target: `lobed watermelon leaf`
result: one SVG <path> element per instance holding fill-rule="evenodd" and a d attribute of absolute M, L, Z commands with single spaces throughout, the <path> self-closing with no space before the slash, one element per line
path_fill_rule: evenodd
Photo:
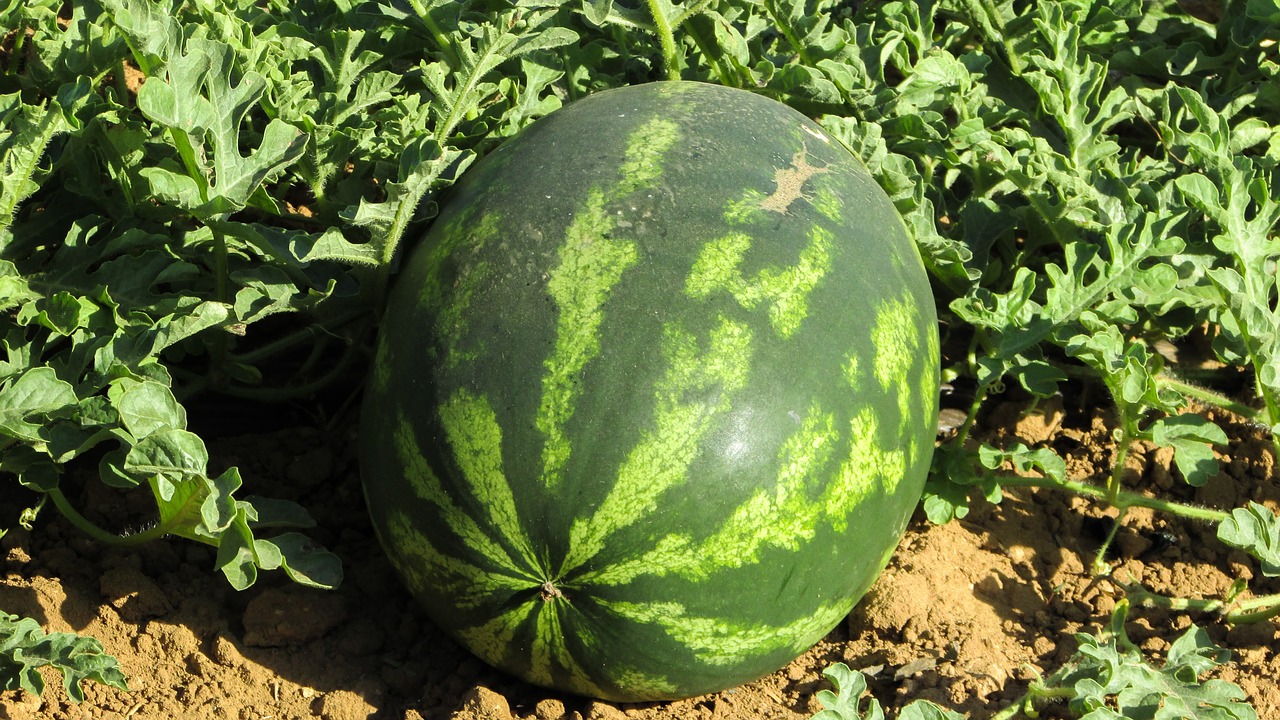
<path fill-rule="evenodd" d="M 44 680 L 38 669 L 47 666 L 56 669 L 61 675 L 68 698 L 76 704 L 85 700 L 82 682 L 89 680 L 121 690 L 128 690 L 125 679 L 115 658 L 105 653 L 101 643 L 95 639 L 68 633 L 45 633 L 34 619 L 0 611 L 0 689 L 9 690 L 20 689 L 38 695 L 43 692 Z"/>

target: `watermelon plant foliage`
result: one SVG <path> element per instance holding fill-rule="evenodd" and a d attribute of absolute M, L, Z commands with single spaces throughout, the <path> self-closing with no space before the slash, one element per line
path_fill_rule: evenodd
<path fill-rule="evenodd" d="M 48 665 L 61 673 L 67 696 L 75 702 L 82 702 L 85 696 L 80 683 L 90 680 L 122 690 L 127 690 L 125 679 L 115 659 L 106 653 L 97 640 L 68 633 L 45 633 L 34 619 L 0 612 L 0 689 L 11 690 L 20 689 L 39 695 L 44 689 L 44 679 L 37 669 Z"/>
<path fill-rule="evenodd" d="M 1099 1 L 929 0 L 853 3 L 826 0 L 550 1 L 536 0 L 215 0 L 29 0 L 0 5 L 0 483 L 27 508 L 2 524 L 43 528 L 54 509 L 103 542 L 141 542 L 167 533 L 217 547 L 215 566 L 238 588 L 272 567 L 319 586 L 338 582 L 338 562 L 292 530 L 310 523 L 299 507 L 270 502 L 271 488 L 212 457 L 189 419 L 211 394 L 256 400 L 306 398 L 362 371 L 404 240 L 429 226 L 439 197 L 469 166 L 540 116 L 600 90 L 676 78 L 746 89 L 796 108 L 854 151 L 892 200 L 924 259 L 940 310 L 944 380 L 967 393 L 964 422 L 937 449 L 923 507 L 931 520 L 947 521 L 1022 484 L 1076 493 L 1121 510 L 1140 505 L 1216 524 L 1221 541 L 1256 558 L 1258 571 L 1223 598 L 1169 598 L 1129 585 L 1133 599 L 1244 621 L 1280 614 L 1275 578 L 1280 520 L 1273 505 L 1202 509 L 1126 481 L 1125 463 L 1135 442 L 1171 448 L 1178 474 L 1194 487 L 1221 473 L 1222 415 L 1198 413 L 1206 403 L 1245 418 L 1274 443 L 1280 418 L 1280 308 L 1276 280 L 1280 6 L 1273 0 L 1227 0 L 1206 3 Z M 983 443 L 982 413 L 1005 388 L 1043 398 L 1089 386 L 1110 400 L 1117 452 L 1107 477 L 1072 477 L 1054 448 Z M 81 506 L 86 482 L 147 495 L 154 504 L 153 529 L 120 537 L 138 519 L 103 517 Z"/>

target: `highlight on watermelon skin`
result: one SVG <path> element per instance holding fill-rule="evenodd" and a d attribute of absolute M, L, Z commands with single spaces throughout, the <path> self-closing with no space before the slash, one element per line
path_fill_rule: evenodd
<path fill-rule="evenodd" d="M 438 219 L 410 255 L 390 297 L 362 416 L 361 475 L 376 530 L 394 566 L 434 621 L 486 662 L 535 684 L 616 701 L 671 699 L 717 691 L 766 675 L 802 653 L 839 623 L 884 568 L 921 494 L 933 450 L 939 381 L 939 350 L 933 299 L 921 260 L 888 198 L 849 150 L 797 111 L 754 93 L 692 82 L 662 82 L 604 91 L 543 117 L 469 169 L 444 201 Z"/>

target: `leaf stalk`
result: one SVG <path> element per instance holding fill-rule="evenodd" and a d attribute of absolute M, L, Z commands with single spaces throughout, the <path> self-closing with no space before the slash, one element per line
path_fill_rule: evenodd
<path fill-rule="evenodd" d="M 647 4 L 654 23 L 654 29 L 660 43 L 666 78 L 673 81 L 680 79 L 679 66 L 679 59 L 674 38 L 674 28 L 667 15 L 660 0 L 648 0 Z"/>
<path fill-rule="evenodd" d="M 63 516 L 76 528 L 97 541 L 114 546 L 134 546 L 158 539 L 168 533 L 166 529 L 159 525 L 140 532 L 128 535 L 119 535 L 106 530 L 86 518 L 76 509 L 59 489 L 55 487 L 45 492 Z"/>

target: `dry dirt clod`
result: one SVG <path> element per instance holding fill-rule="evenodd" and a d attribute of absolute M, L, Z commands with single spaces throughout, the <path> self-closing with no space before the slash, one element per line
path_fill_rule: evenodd
<path fill-rule="evenodd" d="M 338 690 L 324 694 L 316 703 L 318 714 L 322 720 L 365 720 L 376 714 L 377 709 L 366 701 L 362 696 L 349 690 Z"/>
<path fill-rule="evenodd" d="M 562 701 L 552 698 L 546 698 L 539 701 L 535 707 L 534 716 L 535 720 L 563 720 L 566 716 L 566 707 Z"/>
<path fill-rule="evenodd" d="M 136 622 L 165 615 L 172 610 L 172 605 L 166 595 L 157 584 L 135 567 L 125 566 L 109 570 L 101 576 L 99 584 L 102 595 L 119 613 L 121 618 L 129 622 Z"/>
<path fill-rule="evenodd" d="M 268 589 L 248 602 L 243 618 L 245 630 L 244 645 L 259 647 L 276 647 L 300 645 L 322 637 L 347 618 L 342 596 L 300 587 L 288 587 L 283 589 Z"/>
<path fill-rule="evenodd" d="M 584 720 L 626 720 L 626 714 L 617 708 L 609 704 L 597 701 L 593 701 L 587 705 L 584 714 Z"/>
<path fill-rule="evenodd" d="M 504 696 L 482 686 L 476 686 L 467 692 L 460 709 L 452 715 L 452 720 L 513 720 L 509 704 Z"/>
<path fill-rule="evenodd" d="M 240 652 L 235 646 L 234 642 L 225 635 L 220 634 L 214 640 L 211 657 L 215 662 L 225 667 L 234 667 L 244 663 L 244 659 Z"/>

